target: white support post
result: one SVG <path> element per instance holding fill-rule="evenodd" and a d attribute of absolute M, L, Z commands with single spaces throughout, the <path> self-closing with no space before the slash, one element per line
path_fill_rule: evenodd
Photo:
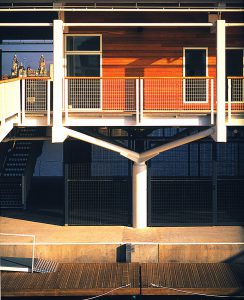
<path fill-rule="evenodd" d="M 65 123 L 67 126 L 68 122 L 68 112 L 69 114 L 68 109 L 69 109 L 68 106 L 68 96 L 69 98 L 68 91 L 68 80 L 70 79 L 64 79 L 64 102 L 65 118 Z"/>
<path fill-rule="evenodd" d="M 231 120 L 231 80 L 229 77 L 228 82 L 228 123 L 230 126 Z"/>
<path fill-rule="evenodd" d="M 142 229 L 147 227 L 147 166 L 145 162 L 141 163 L 134 163 L 133 166 L 133 227 Z"/>
<path fill-rule="evenodd" d="M 226 61 L 225 63 L 226 52 L 225 54 L 226 48 L 225 50 L 226 39 L 225 20 L 217 20 L 217 120 L 216 141 L 219 142 L 226 142 L 227 136 L 226 130 L 225 111 L 225 101 L 226 97 L 225 93 L 226 77 Z"/>
<path fill-rule="evenodd" d="M 143 117 L 144 101 L 144 79 L 140 79 L 140 122 L 143 122 Z"/>
<path fill-rule="evenodd" d="M 63 142 L 65 138 L 63 133 L 62 126 L 62 113 L 63 91 L 63 78 L 64 76 L 63 65 L 63 22 L 62 20 L 54 20 L 53 25 L 53 66 L 54 70 L 53 83 L 53 119 L 52 138 L 52 142 Z"/>
<path fill-rule="evenodd" d="M 47 83 L 47 125 L 50 125 L 50 80 L 48 80 Z"/>
<path fill-rule="evenodd" d="M 214 123 L 214 79 L 212 79 L 210 80 L 211 88 L 211 125 L 215 124 Z"/>
<path fill-rule="evenodd" d="M 22 80 L 22 121 L 21 123 L 22 125 L 25 121 L 25 80 Z"/>
<path fill-rule="evenodd" d="M 136 125 L 139 125 L 140 121 L 140 108 L 139 104 L 140 106 L 139 97 L 140 93 L 139 86 L 139 79 L 136 79 Z"/>

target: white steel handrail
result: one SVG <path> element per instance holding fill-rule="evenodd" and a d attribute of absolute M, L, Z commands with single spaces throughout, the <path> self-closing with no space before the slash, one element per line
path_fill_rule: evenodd
<path fill-rule="evenodd" d="M 29 244 L 31 245 L 32 244 L 32 257 L 31 270 L 32 274 L 34 270 L 34 265 L 35 251 L 36 239 L 35 235 L 25 234 L 21 234 L 5 233 L 0 233 L 0 235 L 7 236 L 17 236 L 26 237 L 30 237 L 34 240 L 33 241 L 32 243 L 28 243 Z M 16 243 L 0 243 L 0 245 L 17 245 Z M 19 243 L 18 245 L 22 245 L 27 244 L 25 243 Z"/>
<path fill-rule="evenodd" d="M 231 80 L 232 79 L 228 78 L 228 121 L 230 124 L 231 120 Z"/>

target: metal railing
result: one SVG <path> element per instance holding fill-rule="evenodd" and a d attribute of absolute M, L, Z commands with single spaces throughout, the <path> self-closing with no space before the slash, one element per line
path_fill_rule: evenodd
<path fill-rule="evenodd" d="M 31 270 L 32 274 L 34 270 L 35 248 L 36 243 L 36 239 L 35 235 L 25 234 L 2 233 L 1 233 L 0 234 L 0 240 L 1 252 L 2 252 L 0 256 L 9 256 L 9 253 L 11 253 L 11 256 L 15 256 L 18 252 L 17 250 L 17 246 L 22 246 L 26 247 L 27 246 L 31 246 L 31 263 L 30 268 L 31 266 Z M 26 242 L 18 241 L 18 237 L 23 238 L 21 237 L 27 238 L 31 238 L 32 240 L 32 242 Z M 11 238 L 10 241 L 11 242 L 4 240 L 4 237 L 16 237 L 15 240 L 16 241 L 11 241 Z M 22 251 L 20 255 L 22 256 L 26 251 Z M 4 248 L 5 245 L 5 250 Z"/>
<path fill-rule="evenodd" d="M 16 79 L 12 79 L 0 81 L 0 120 L 2 126 L 7 120 L 8 119 L 17 115 L 20 117 L 20 82 L 19 78 L 14 78 Z"/>
<path fill-rule="evenodd" d="M 65 93 L 64 110 L 66 113 L 78 111 L 86 111 L 94 112 L 99 111 L 132 112 L 136 112 L 137 120 L 142 120 L 144 112 L 172 112 L 179 111 L 194 112 L 203 111 L 211 113 L 213 122 L 214 110 L 214 79 L 211 77 L 145 77 L 141 78 L 137 77 L 120 77 L 116 78 L 110 77 L 65 77 Z"/>
<path fill-rule="evenodd" d="M 241 77 L 228 77 L 228 98 L 227 109 L 226 107 L 228 114 L 228 122 L 231 122 L 233 112 L 237 113 L 240 112 L 244 113 L 244 77 L 239 76 Z"/>
<path fill-rule="evenodd" d="M 49 126 L 50 122 L 50 78 L 48 77 L 25 77 L 22 81 L 22 121 L 24 121 L 26 112 L 27 113 L 43 113 L 47 115 L 47 123 Z"/>
<path fill-rule="evenodd" d="M 108 111 L 136 111 L 136 97 L 139 91 L 138 88 L 139 79 L 134 77 L 65 77 L 65 107 L 70 111 L 95 111 L 99 110 Z"/>

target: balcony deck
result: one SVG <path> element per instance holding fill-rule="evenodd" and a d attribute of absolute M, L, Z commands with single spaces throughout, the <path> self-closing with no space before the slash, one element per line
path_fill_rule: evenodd
<path fill-rule="evenodd" d="M 216 95 L 213 77 L 97 77 L 65 77 L 63 83 L 63 97 L 60 102 L 63 126 L 183 126 L 213 126 L 215 122 L 217 112 Z M 2 132 L 2 137 L 14 126 L 53 126 L 53 108 L 52 83 L 49 77 L 24 77 L 20 79 L 1 81 L 0 85 L 1 103 L 1 113 L 0 117 Z M 228 100 L 226 104 L 226 126 L 244 126 L 244 110 L 243 85 L 244 77 L 228 77 Z"/>

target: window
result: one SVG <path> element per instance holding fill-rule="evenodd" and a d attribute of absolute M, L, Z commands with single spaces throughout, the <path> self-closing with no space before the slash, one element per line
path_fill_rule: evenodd
<path fill-rule="evenodd" d="M 208 89 L 207 80 L 204 78 L 203 79 L 199 78 L 194 79 L 194 77 L 206 77 L 207 75 L 207 49 L 200 49 L 184 48 L 184 66 L 183 73 L 184 77 L 193 77 L 189 79 L 185 79 L 183 88 L 184 90 L 184 101 L 192 103 L 193 102 L 207 102 L 208 97 L 207 92 Z"/>
<path fill-rule="evenodd" d="M 243 63 L 244 59 L 244 49 L 227 49 L 226 52 L 226 102 L 228 99 L 228 83 L 227 78 L 230 77 L 241 77 L 239 78 L 232 78 L 231 81 L 231 101 L 234 102 L 243 102 L 244 96 L 244 82 L 242 78 L 241 78 L 244 74 L 244 67 Z"/>
<path fill-rule="evenodd" d="M 88 110 L 101 109 L 102 102 L 101 95 L 101 82 L 100 78 L 95 78 L 101 76 L 101 58 L 102 52 L 101 39 L 101 35 L 66 35 L 66 48 L 65 52 L 66 62 L 66 73 L 68 77 L 73 77 L 68 79 L 68 84 L 69 104 L 68 102 L 69 109 L 84 109 Z"/>

